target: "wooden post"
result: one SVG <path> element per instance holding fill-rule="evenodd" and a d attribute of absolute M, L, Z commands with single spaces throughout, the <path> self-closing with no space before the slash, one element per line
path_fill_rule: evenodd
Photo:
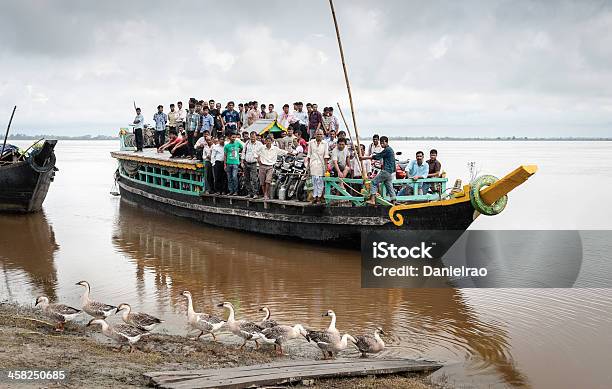
<path fill-rule="evenodd" d="M 2 147 L 1 151 L 2 155 L 4 152 L 10 128 L 17 106 L 15 105 L 10 118 L 6 131 Z"/>
<path fill-rule="evenodd" d="M 348 75 L 344 57 L 344 55 L 338 25 L 333 4 L 333 0 L 329 0 L 329 2 L 333 19 L 337 38 L 340 54 L 344 75 L 348 93 L 349 101 L 352 117 L 353 125 L 356 137 L 356 141 L 358 150 L 358 155 L 361 156 L 359 137 L 358 127 L 357 127 L 352 96 Z M 364 175 L 363 163 L 360 160 L 362 171 L 362 175 Z M 365 177 L 362 177 L 364 182 L 365 185 Z"/>

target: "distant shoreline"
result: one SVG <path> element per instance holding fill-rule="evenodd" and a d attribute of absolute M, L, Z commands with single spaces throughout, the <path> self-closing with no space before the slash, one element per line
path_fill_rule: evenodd
<path fill-rule="evenodd" d="M 388 137 L 392 141 L 612 141 L 612 137 Z M 118 140 L 119 136 L 95 135 L 65 136 L 61 135 L 35 135 L 16 134 L 8 136 L 8 140 L 37 140 L 42 139 L 75 140 Z M 359 141 L 370 141 L 371 138 L 364 138 Z"/>
<path fill-rule="evenodd" d="M 389 140 L 425 140 L 448 141 L 612 141 L 612 137 L 389 137 Z M 368 138 L 364 140 L 370 140 Z"/>
<path fill-rule="evenodd" d="M 120 138 L 118 136 L 96 135 L 95 136 L 89 135 L 72 136 L 52 135 L 33 135 L 17 134 L 9 135 L 8 140 L 33 140 L 46 139 L 69 140 L 117 140 Z"/>

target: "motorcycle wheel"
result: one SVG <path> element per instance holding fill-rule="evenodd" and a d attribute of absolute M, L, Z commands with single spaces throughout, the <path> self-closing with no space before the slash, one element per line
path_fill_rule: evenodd
<path fill-rule="evenodd" d="M 304 189 L 305 185 L 305 180 L 301 179 L 303 180 L 299 180 L 296 191 L 296 199 L 299 201 L 306 201 L 307 199 L 307 193 Z"/>
<path fill-rule="evenodd" d="M 293 198 L 296 192 L 297 185 L 298 181 L 293 177 L 291 178 L 290 178 L 287 184 L 287 197 L 286 195 L 287 200 L 289 200 Z"/>

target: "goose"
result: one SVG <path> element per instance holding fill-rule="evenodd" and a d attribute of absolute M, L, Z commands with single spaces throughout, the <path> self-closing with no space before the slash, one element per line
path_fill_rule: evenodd
<path fill-rule="evenodd" d="M 193 340 L 198 340 L 204 333 L 211 334 L 215 342 L 216 340 L 215 332 L 217 332 L 227 323 L 217 316 L 211 315 L 204 313 L 198 313 L 194 311 L 193 307 L 192 294 L 188 291 L 184 291 L 180 294 L 187 299 L 187 310 L 188 322 L 192 328 L 199 330 L 200 334 Z"/>
<path fill-rule="evenodd" d="M 141 330 L 146 331 L 150 331 L 160 324 L 164 321 L 152 316 L 145 313 L 136 312 L 132 313 L 130 304 L 123 303 L 118 306 L 115 315 L 122 311 L 122 319 L 125 323 L 133 326 Z"/>
<path fill-rule="evenodd" d="M 280 356 L 283 352 L 282 345 L 287 341 L 302 336 L 306 339 L 307 333 L 304 327 L 300 324 L 297 324 L 292 327 L 287 325 L 278 325 L 273 327 L 265 328 L 262 332 L 263 337 L 262 340 L 267 343 L 273 343 L 275 348 Z"/>
<path fill-rule="evenodd" d="M 275 320 L 271 319 L 270 318 L 271 314 L 269 308 L 265 307 L 260 308 L 260 312 L 261 311 L 265 312 L 265 315 L 263 319 L 258 324 L 260 327 L 265 328 L 269 328 L 277 326 L 278 324 Z"/>
<path fill-rule="evenodd" d="M 385 348 L 385 344 L 380 335 L 385 333 L 382 328 L 376 327 L 374 332 L 374 336 L 368 334 L 359 336 L 355 336 L 356 341 L 355 344 L 361 353 L 363 358 L 367 357 L 367 353 L 375 354 L 381 352 Z"/>
<path fill-rule="evenodd" d="M 90 299 L 90 293 L 91 289 L 89 283 L 86 281 L 81 281 L 75 284 L 80 285 L 86 288 L 84 293 L 81 299 L 82 308 L 86 313 L 95 318 L 102 319 L 106 319 L 117 307 L 110 305 L 95 301 Z"/>
<path fill-rule="evenodd" d="M 135 350 L 134 344 L 138 342 L 143 336 L 150 335 L 149 333 L 127 324 L 109 325 L 104 319 L 94 318 L 86 325 L 89 327 L 96 324 L 101 324 L 101 329 L 103 334 L 118 343 L 119 347 L 119 353 L 126 344 L 130 346 L 130 354 Z"/>
<path fill-rule="evenodd" d="M 52 320 L 56 321 L 55 331 L 59 332 L 63 332 L 65 323 L 71 321 L 82 311 L 75 308 L 62 304 L 50 304 L 48 297 L 44 296 L 39 296 L 36 300 L 35 306 L 40 305 L 44 314 L 51 318 Z"/>
<path fill-rule="evenodd" d="M 314 340 L 317 345 L 321 350 L 323 354 L 323 359 L 328 359 L 328 356 L 334 359 L 334 354 L 346 348 L 348 344 L 348 340 L 354 343 L 358 342 L 355 338 L 348 334 L 344 334 L 341 338 L 339 335 L 327 332 L 324 332 L 316 337 L 310 339 Z"/>
<path fill-rule="evenodd" d="M 325 334 L 337 336 L 340 339 L 340 333 L 335 326 L 336 322 L 336 313 L 332 310 L 327 310 L 321 317 L 331 317 L 330 323 L 327 329 L 323 331 L 311 330 L 308 329 L 306 338 L 309 342 L 313 338 L 317 338 L 321 336 L 325 336 Z"/>
<path fill-rule="evenodd" d="M 244 343 L 240 347 L 241 351 L 247 343 L 250 340 L 255 342 L 257 348 L 259 348 L 258 339 L 263 339 L 262 331 L 264 330 L 258 324 L 244 320 L 235 320 L 235 314 L 233 304 L 229 302 L 225 302 L 218 304 L 218 307 L 223 307 L 229 310 L 229 316 L 227 322 L 228 327 L 232 333 L 244 339 Z"/>

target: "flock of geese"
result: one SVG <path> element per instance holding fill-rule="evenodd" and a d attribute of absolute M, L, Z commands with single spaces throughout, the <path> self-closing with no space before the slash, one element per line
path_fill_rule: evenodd
<path fill-rule="evenodd" d="M 339 351 L 346 349 L 350 342 L 355 345 L 364 358 L 369 354 L 379 353 L 386 347 L 381 337 L 384 333 L 381 327 L 376 328 L 373 335 L 352 336 L 348 334 L 341 335 L 336 326 L 336 315 L 332 309 L 322 315 L 332 318 L 327 329 L 318 331 L 304 328 L 301 324 L 289 325 L 280 324 L 271 318 L 270 310 L 266 307 L 261 308 L 265 316 L 261 321 L 257 322 L 236 319 L 234 307 L 231 302 L 224 302 L 217 305 L 226 309 L 229 315 L 227 321 L 215 315 L 194 311 L 192 295 L 188 290 L 180 294 L 187 299 L 187 323 L 200 333 L 192 340 L 198 340 L 201 336 L 210 334 L 214 342 L 217 334 L 225 327 L 233 334 L 243 339 L 240 350 L 250 341 L 255 342 L 255 347 L 259 349 L 259 341 L 265 344 L 273 344 L 277 354 L 283 355 L 283 344 L 292 339 L 304 338 L 308 342 L 316 344 L 323 354 L 323 359 L 334 358 Z M 40 306 L 45 314 L 56 323 L 56 331 L 63 331 L 65 323 L 74 319 L 83 311 L 93 317 L 86 326 L 100 325 L 103 334 L 118 343 L 120 352 L 124 346 L 129 346 L 132 353 L 135 349 L 134 345 L 164 321 L 145 313 L 132 312 L 130 305 L 125 303 L 115 306 L 92 300 L 90 296 L 91 288 L 87 281 L 81 281 L 76 284 L 85 287 L 81 300 L 82 310 L 58 303 L 52 304 L 46 296 L 37 297 L 35 306 Z M 124 324 L 110 324 L 105 321 L 112 314 L 121 313 Z"/>

